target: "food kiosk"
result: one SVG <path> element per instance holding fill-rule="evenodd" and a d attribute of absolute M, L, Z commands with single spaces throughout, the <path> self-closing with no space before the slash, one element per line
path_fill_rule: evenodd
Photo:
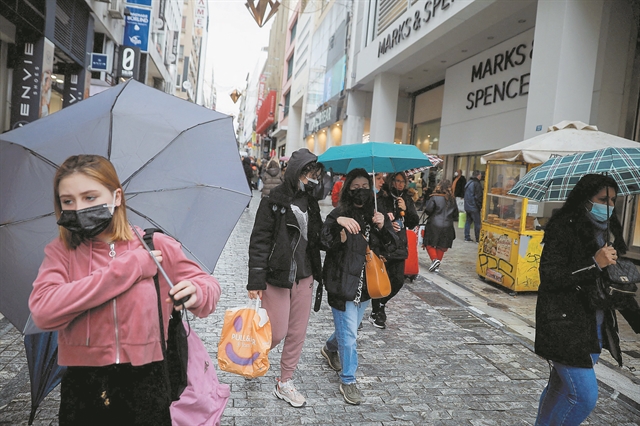
<path fill-rule="evenodd" d="M 539 165 L 508 161 L 488 161 L 485 175 L 483 205 L 481 215 L 482 223 L 478 247 L 477 272 L 481 278 L 496 283 L 509 289 L 514 292 L 537 291 L 540 281 L 538 269 L 542 250 L 543 228 L 555 208 L 561 207 L 562 202 L 550 202 L 542 203 L 506 194 L 529 170 Z"/>

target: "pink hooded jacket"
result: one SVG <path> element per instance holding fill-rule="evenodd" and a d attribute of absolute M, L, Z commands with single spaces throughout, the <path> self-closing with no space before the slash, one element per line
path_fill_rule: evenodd
<path fill-rule="evenodd" d="M 99 241 L 89 241 L 72 250 L 67 249 L 59 238 L 45 246 L 45 258 L 34 283 L 29 305 L 34 323 L 43 330 L 58 330 L 59 364 L 66 366 L 102 366 L 130 362 L 134 367 L 163 359 L 160 343 L 157 297 L 153 277 L 158 270 L 150 256 L 137 239 L 115 243 L 115 258 L 109 256 L 109 244 Z M 189 280 L 196 285 L 197 304 L 189 310 L 199 317 L 205 317 L 214 311 L 221 294 L 220 286 L 216 279 L 202 270 L 196 263 L 186 258 L 179 243 L 172 238 L 157 232 L 154 236 L 154 249 L 162 251 L 162 266 L 174 284 L 184 280 Z M 168 297 L 169 285 L 160 273 L 159 279 L 165 330 L 166 335 L 172 305 L 163 300 Z"/>

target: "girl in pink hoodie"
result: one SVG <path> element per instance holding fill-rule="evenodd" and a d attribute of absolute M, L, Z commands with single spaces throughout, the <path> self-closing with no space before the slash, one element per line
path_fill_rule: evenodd
<path fill-rule="evenodd" d="M 54 179 L 54 205 L 60 236 L 45 247 L 45 257 L 33 286 L 29 304 L 35 324 L 43 330 L 57 330 L 59 347 L 58 363 L 69 367 L 62 380 L 59 425 L 103 425 L 124 424 L 147 425 L 171 425 L 169 392 L 166 385 L 160 336 L 157 295 L 153 279 L 157 272 L 157 266 L 132 231 L 127 220 L 123 190 L 113 165 L 106 158 L 95 155 L 79 155 L 68 158 L 59 168 Z M 219 283 L 183 254 L 180 243 L 165 234 L 155 233 L 153 256 L 160 262 L 175 286 L 171 289 L 161 273 L 159 277 L 161 295 L 169 295 L 162 301 L 165 335 L 174 299 L 190 298 L 178 310 L 185 308 L 201 318 L 213 312 L 221 294 Z"/>

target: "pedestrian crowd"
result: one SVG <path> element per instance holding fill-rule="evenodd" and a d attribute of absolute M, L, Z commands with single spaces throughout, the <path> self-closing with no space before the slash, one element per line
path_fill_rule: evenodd
<path fill-rule="evenodd" d="M 386 328 L 387 312 L 405 280 L 405 262 L 418 245 L 409 244 L 407 230 L 424 227 L 423 245 L 432 261 L 428 271 L 438 274 L 445 254 L 452 246 L 462 201 L 466 217 L 464 241 L 472 241 L 469 228 L 474 227 L 475 242 L 479 242 L 483 192 L 482 173 L 474 170 L 468 182 L 458 169 L 450 181 L 434 170 L 428 171 L 419 210 L 416 206 L 418 188 L 413 178 L 402 172 L 370 175 L 365 169 L 354 169 L 337 180 L 331 192 L 333 209 L 323 222 L 318 201 L 327 194 L 322 190 L 324 170 L 315 155 L 305 148 L 294 151 L 285 166 L 273 158 L 261 169 L 247 156 L 242 161 L 248 185 L 255 190 L 262 179 L 262 195 L 249 241 L 248 299 L 259 299 L 269 318 L 272 334 L 271 349 L 283 342 L 279 372 L 272 394 L 296 408 L 306 405 L 306 397 L 293 383 L 302 352 L 314 296 L 314 282 L 318 282 L 314 309 L 318 310 L 325 292 L 335 327 L 319 352 L 340 378 L 339 390 L 347 404 L 359 405 L 363 400 L 355 379 L 358 366 L 357 333 L 370 303 L 369 321 L 377 328 Z M 152 234 L 154 248 L 149 253 L 135 234 L 146 232 L 129 225 L 123 188 L 111 162 L 95 154 L 69 157 L 59 168 L 53 181 L 55 210 L 60 236 L 45 247 L 45 258 L 36 277 L 29 303 L 35 324 L 43 330 L 58 330 L 59 363 L 68 367 L 62 380 L 59 425 L 114 424 L 171 425 L 170 398 L 163 361 L 165 350 L 163 343 L 173 310 L 188 310 L 202 318 L 214 312 L 222 290 L 218 281 L 185 256 L 178 241 L 161 233 Z M 614 213 L 618 187 L 612 178 L 599 175 L 585 175 L 547 225 L 541 261 L 535 352 L 550 362 L 550 379 L 541 396 L 536 425 L 579 425 L 593 409 L 598 397 L 594 366 L 603 347 L 621 363 L 615 309 L 640 333 L 640 310 L 636 302 L 621 309 L 589 303 L 596 279 L 626 251 L 620 224 Z M 369 249 L 384 261 L 391 289 L 386 297 L 371 299 L 366 270 Z M 158 276 L 160 264 L 168 276 Z M 326 252 L 323 265 L 320 251 Z"/>

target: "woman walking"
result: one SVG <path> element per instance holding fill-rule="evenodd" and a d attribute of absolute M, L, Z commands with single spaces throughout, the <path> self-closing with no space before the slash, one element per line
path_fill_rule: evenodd
<path fill-rule="evenodd" d="M 324 281 L 328 296 L 328 302 L 332 309 L 335 330 L 321 350 L 321 354 L 326 358 L 331 368 L 340 372 L 340 391 L 348 404 L 358 405 L 362 402 L 362 396 L 356 385 L 355 376 L 358 364 L 357 346 L 356 342 L 357 330 L 369 301 L 366 278 L 364 271 L 367 244 L 377 255 L 383 251 L 394 251 L 397 241 L 390 222 L 383 214 L 374 211 L 374 204 L 371 178 L 364 169 L 355 169 L 348 173 L 341 194 L 339 206 L 329 213 L 322 229 L 321 240 L 326 253 L 324 268 Z"/>
<path fill-rule="evenodd" d="M 406 189 L 407 176 L 402 172 L 387 174 L 386 189 L 384 185 L 378 196 L 378 210 L 390 219 L 399 241 L 397 247 L 393 252 L 385 252 L 386 266 L 392 289 L 389 296 L 379 299 L 372 299 L 372 310 L 369 320 L 376 328 L 386 329 L 386 305 L 400 290 L 404 283 L 404 272 L 405 260 L 408 256 L 407 229 L 411 229 L 418 225 L 419 219 L 414 202 Z"/>
<path fill-rule="evenodd" d="M 295 387 L 292 379 L 301 355 L 310 314 L 313 285 L 314 280 L 321 282 L 320 235 L 322 224 L 318 202 L 312 195 L 321 170 L 316 156 L 304 148 L 292 153 L 282 184 L 272 189 L 268 196 L 262 199 L 256 215 L 249 246 L 249 275 L 247 288 L 250 299 L 259 297 L 270 318 L 272 330 L 272 349 L 284 339 L 280 366 L 281 370 L 280 377 L 276 379 L 274 394 L 294 407 L 303 407 L 307 400 Z"/>
<path fill-rule="evenodd" d="M 549 361 L 551 369 L 548 383 L 541 395 L 536 424 L 540 426 L 579 425 L 595 407 L 598 395 L 598 388 L 594 367 L 602 348 L 606 348 L 621 366 L 622 362 L 615 311 L 590 304 L 590 295 L 595 288 L 597 278 L 626 251 L 621 225 L 615 213 L 615 203 L 618 187 L 613 178 L 603 175 L 589 174 L 582 177 L 571 192 L 562 208 L 553 215 L 545 228 L 544 243 L 539 269 L 541 282 L 539 287 L 536 314 L 535 352 Z M 621 312 L 637 333 L 640 316 L 637 304 L 632 298 L 635 308 Z M 613 245 L 609 245 L 607 232 L 608 226 L 614 238 Z"/>
<path fill-rule="evenodd" d="M 438 273 L 445 252 L 452 247 L 453 241 L 456 237 L 455 233 L 454 222 L 458 220 L 458 210 L 456 201 L 451 191 L 451 186 L 450 181 L 446 179 L 437 184 L 432 194 L 426 204 L 424 212 L 428 217 L 425 228 L 423 244 L 426 248 L 432 263 L 428 270 L 432 272 Z"/>
<path fill-rule="evenodd" d="M 70 156 L 58 169 L 54 178 L 54 205 L 60 236 L 45 247 L 45 258 L 34 283 L 29 305 L 35 324 L 43 330 L 58 330 L 58 362 L 67 368 L 61 383 L 59 417 L 59 425 L 112 425 L 116 424 L 155 425 L 171 425 L 170 408 L 171 400 L 165 374 L 159 324 L 159 303 L 153 277 L 159 272 L 155 263 L 132 231 L 127 220 L 123 189 L 113 166 L 106 158 L 95 155 Z M 178 310 L 185 308 L 202 318 L 213 312 L 221 292 L 218 282 L 185 256 L 179 243 L 167 235 L 155 233 L 153 254 L 175 285 L 171 290 L 163 275 L 159 275 L 160 295 L 171 295 L 162 301 L 165 337 L 174 300 L 190 297 Z"/>

